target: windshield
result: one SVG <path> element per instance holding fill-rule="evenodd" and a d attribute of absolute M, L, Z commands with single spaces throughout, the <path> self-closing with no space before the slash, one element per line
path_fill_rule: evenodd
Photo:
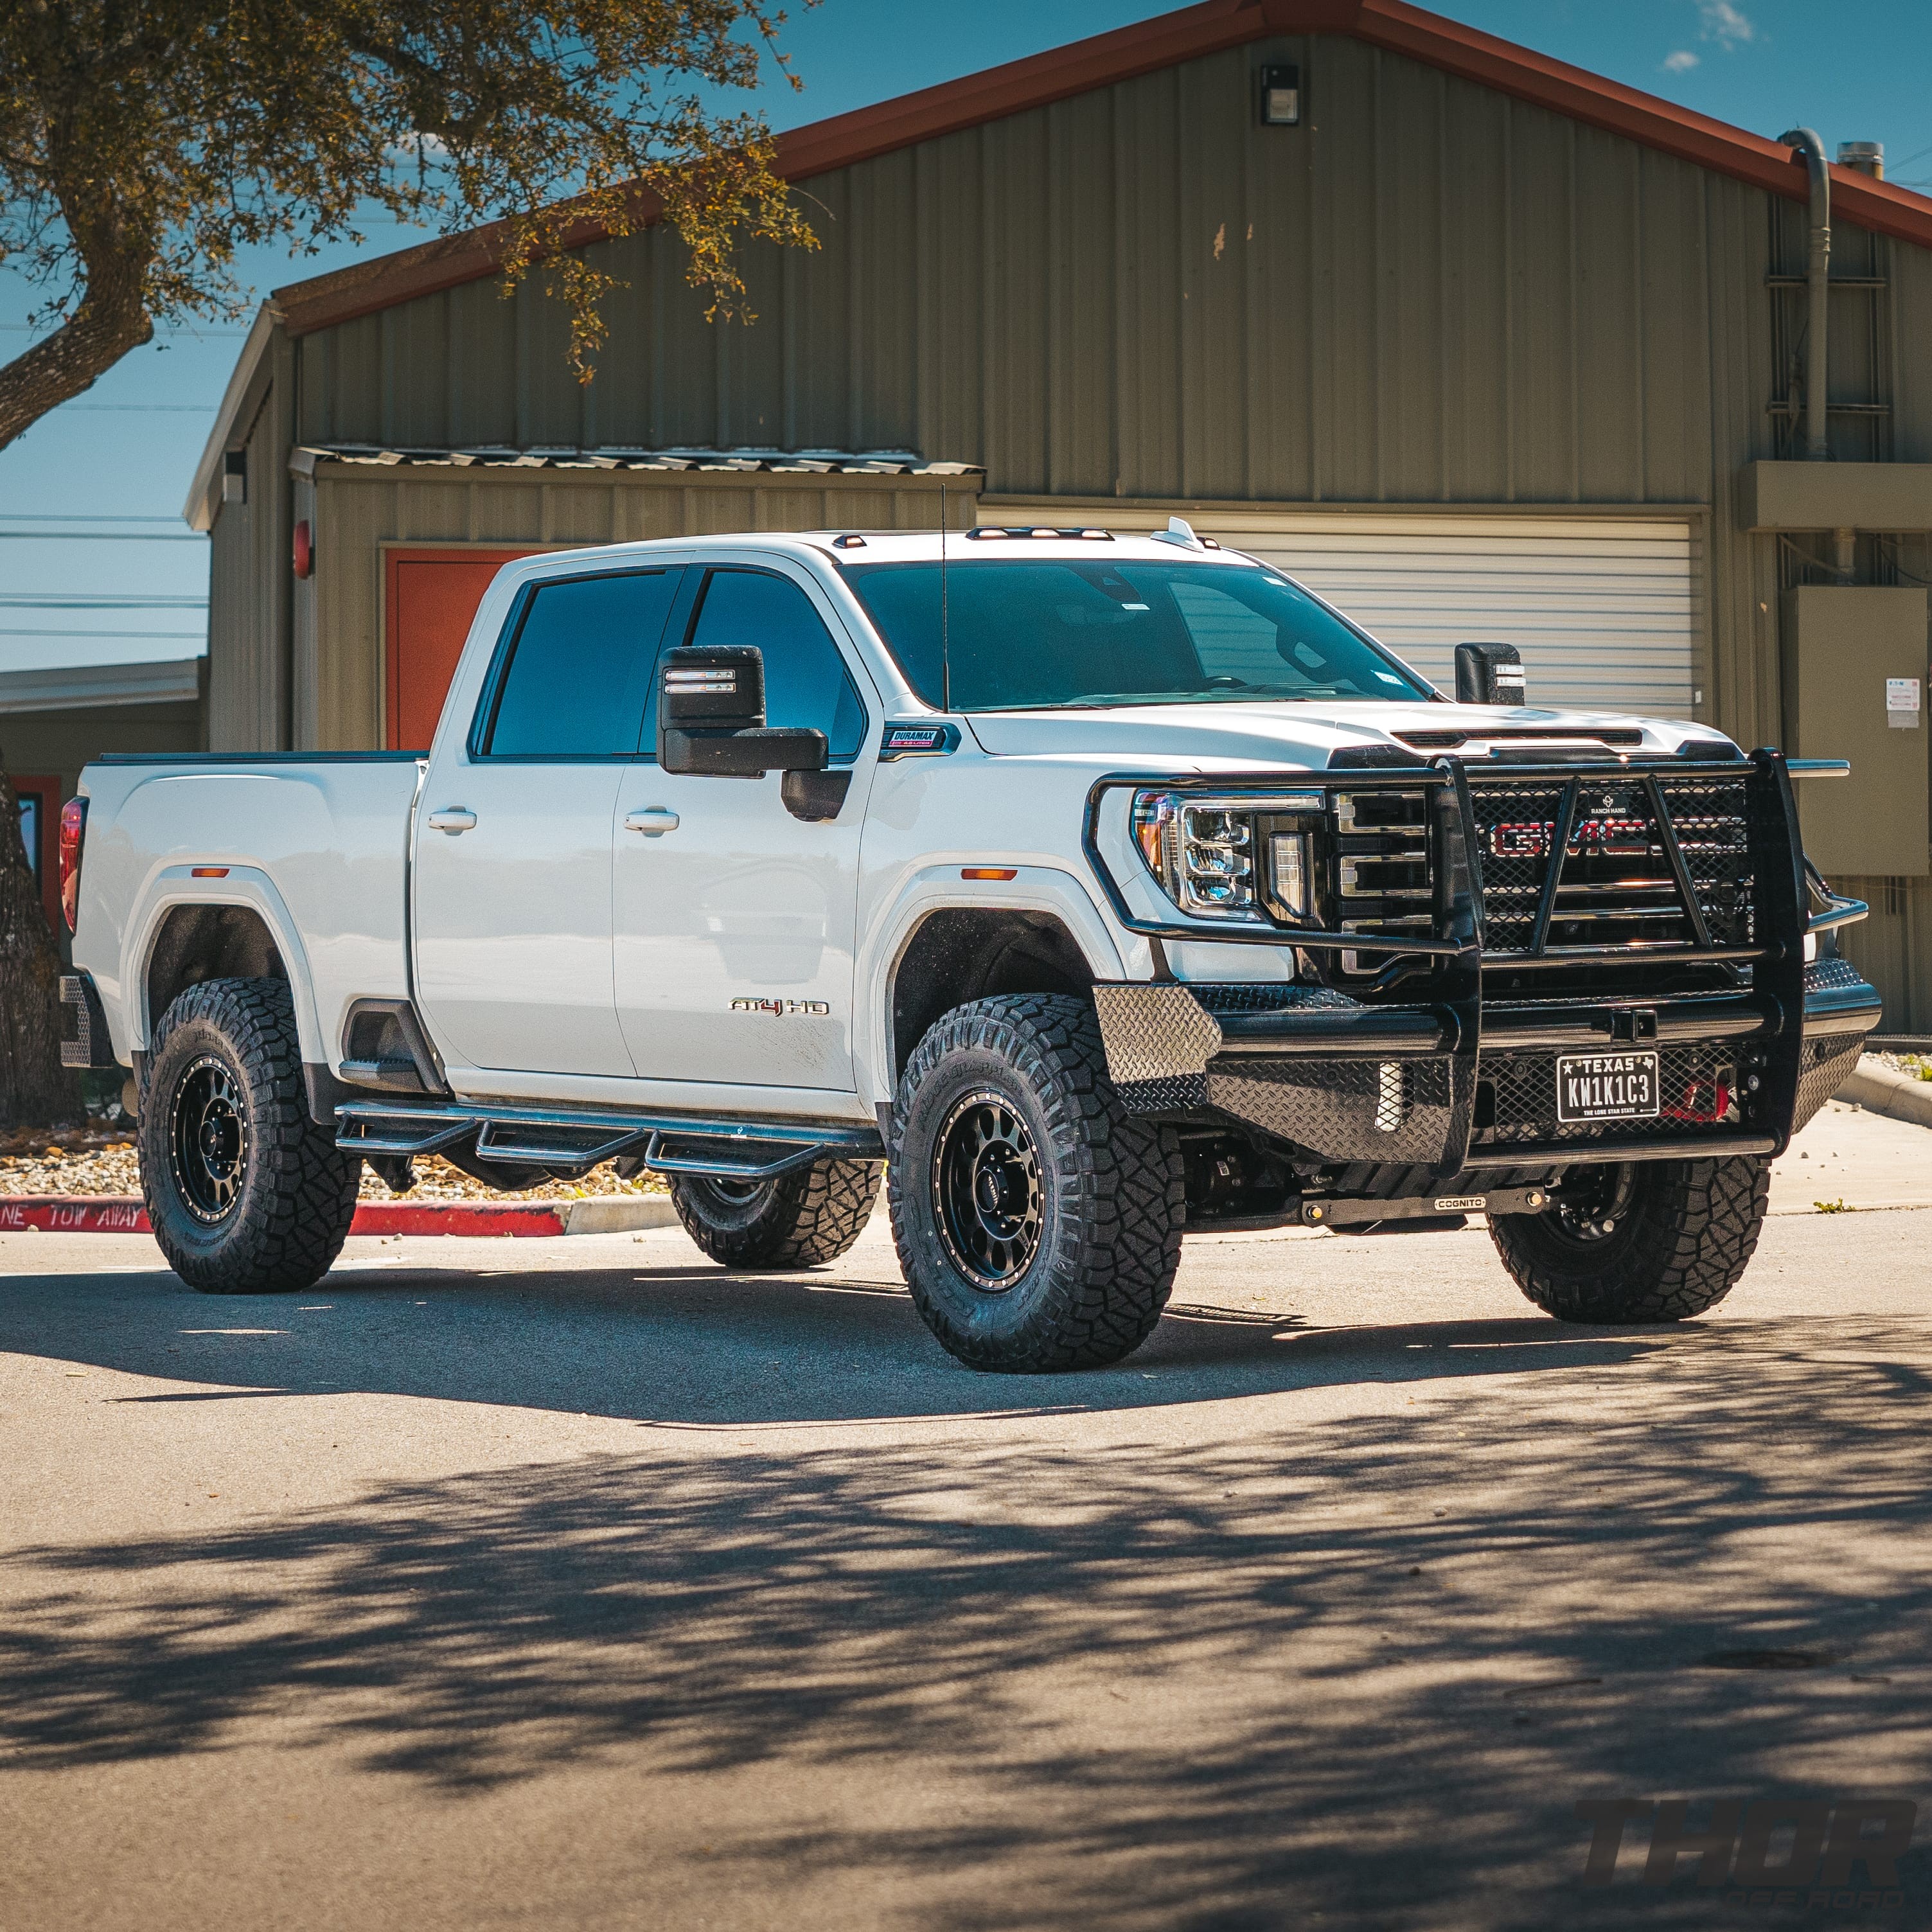
<path fill-rule="evenodd" d="M 946 629 L 952 708 L 967 711 L 1239 700 L 1430 698 L 1431 687 L 1288 580 L 1268 568 L 1184 562 L 1001 559 L 953 561 L 947 566 Z M 930 705 L 942 705 L 940 566 L 937 561 L 843 565 L 848 577 L 911 685 Z"/>

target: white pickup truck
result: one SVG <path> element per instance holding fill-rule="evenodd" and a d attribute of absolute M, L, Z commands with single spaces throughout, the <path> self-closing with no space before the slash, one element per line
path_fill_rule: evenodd
<path fill-rule="evenodd" d="M 1837 950 L 1836 929 L 1865 909 L 1828 891 L 1802 856 L 1786 760 L 1691 724 L 1532 708 L 1510 650 L 1462 646 L 1455 703 L 1304 587 L 1176 524 L 1154 538 L 1082 527 L 718 536 L 548 555 L 506 566 L 484 599 L 427 752 L 100 760 L 64 826 L 63 891 L 74 932 L 70 1062 L 134 1070 L 146 1201 L 164 1253 L 185 1282 L 216 1293 L 302 1289 L 326 1270 L 345 1239 L 364 1163 L 399 1192 L 432 1153 L 506 1190 L 609 1162 L 664 1173 L 692 1238 L 726 1268 L 774 1270 L 825 1262 L 857 1238 L 886 1174 L 898 1255 L 919 1310 L 944 1347 L 979 1369 L 1050 1371 L 1118 1359 L 1159 1320 L 1187 1228 L 1273 1226 L 1419 1234 L 1480 1213 L 1524 1293 L 1556 1317 L 1600 1323 L 1679 1319 L 1717 1302 L 1748 1262 L 1766 1205 L 1766 1166 L 1852 1066 L 1880 1002 Z"/>

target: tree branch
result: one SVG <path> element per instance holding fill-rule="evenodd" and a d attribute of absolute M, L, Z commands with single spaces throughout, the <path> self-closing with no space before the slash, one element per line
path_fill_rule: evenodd
<path fill-rule="evenodd" d="M 0 448 L 4 448 L 47 412 L 87 389 L 124 354 L 152 339 L 154 328 L 146 308 L 146 278 L 157 257 L 152 237 L 129 228 L 111 207 L 85 193 L 59 196 L 84 277 L 84 293 L 65 323 L 0 370 Z"/>

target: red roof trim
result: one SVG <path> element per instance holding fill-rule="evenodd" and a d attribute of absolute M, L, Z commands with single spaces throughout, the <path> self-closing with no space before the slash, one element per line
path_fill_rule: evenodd
<path fill-rule="evenodd" d="M 777 166 L 787 178 L 798 181 L 1270 35 L 1340 32 L 1781 196 L 1803 200 L 1808 191 L 1802 159 L 1781 145 L 1397 0 L 1202 0 L 1202 4 L 800 128 L 779 138 Z M 494 223 L 276 291 L 290 334 L 302 335 L 496 273 L 504 226 Z M 1932 249 L 1932 200 L 1847 170 L 1832 168 L 1834 211 L 1855 224 Z M 604 230 L 588 220 L 569 236 L 573 246 L 598 240 Z"/>

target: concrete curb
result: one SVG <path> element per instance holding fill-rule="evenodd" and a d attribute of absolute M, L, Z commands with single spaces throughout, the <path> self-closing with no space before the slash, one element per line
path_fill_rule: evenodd
<path fill-rule="evenodd" d="M 1833 1096 L 1839 1101 L 1856 1104 L 1864 1110 L 1932 1129 L 1932 1083 L 1911 1079 L 1866 1055 Z"/>
<path fill-rule="evenodd" d="M 503 1203 L 413 1203 L 402 1200 L 358 1203 L 352 1225 L 352 1234 L 371 1236 L 422 1235 L 541 1237 L 637 1232 L 676 1224 L 676 1215 L 668 1195 L 601 1196 L 568 1201 Z M 0 1198 L 0 1232 L 151 1232 L 144 1205 L 139 1198 L 99 1196 Z"/>

